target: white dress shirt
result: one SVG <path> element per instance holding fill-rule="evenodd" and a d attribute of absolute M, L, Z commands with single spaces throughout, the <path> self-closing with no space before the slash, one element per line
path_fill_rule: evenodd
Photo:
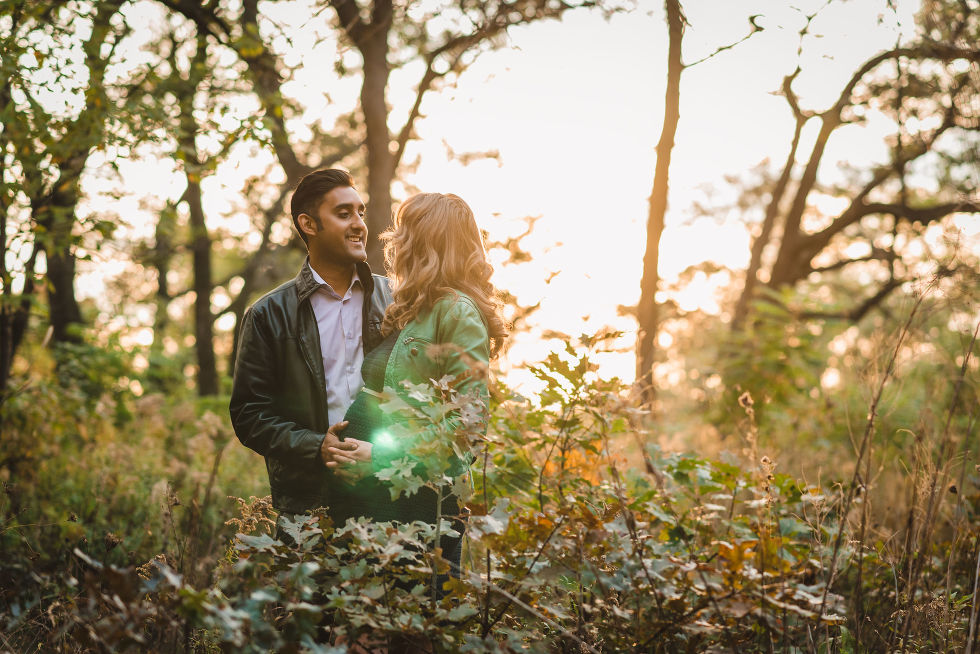
<path fill-rule="evenodd" d="M 323 286 L 313 293 L 310 299 L 318 327 L 326 388 L 329 420 L 332 424 L 341 421 L 356 394 L 362 388 L 361 366 L 363 359 L 362 324 L 363 289 L 355 270 L 350 286 L 342 297 L 328 284 L 310 266 L 315 281 Z"/>

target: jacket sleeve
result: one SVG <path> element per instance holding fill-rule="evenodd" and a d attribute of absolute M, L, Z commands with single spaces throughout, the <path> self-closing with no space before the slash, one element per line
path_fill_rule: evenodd
<path fill-rule="evenodd" d="M 460 300 L 451 304 L 438 321 L 434 346 L 443 350 L 435 357 L 431 378 L 435 380 L 448 376 L 454 380 L 453 387 L 459 394 L 474 398 L 472 409 L 478 414 L 465 421 L 471 425 L 476 421 L 476 427 L 467 430 L 471 433 L 486 434 L 488 419 L 489 392 L 487 381 L 489 358 L 489 339 L 487 327 L 479 310 L 468 300 Z M 372 454 L 375 470 L 389 466 L 393 460 L 405 457 L 414 442 L 430 440 L 435 437 L 458 433 L 464 426 L 464 420 L 459 410 L 454 410 L 445 417 L 440 425 L 433 425 L 425 429 L 425 433 L 418 433 L 409 442 L 399 441 L 382 450 Z M 457 474 L 464 471 L 459 467 Z"/>
<path fill-rule="evenodd" d="M 490 353 L 488 331 L 481 313 L 471 302 L 462 300 L 453 304 L 445 319 L 440 322 L 438 333 L 438 342 L 451 345 L 440 371 L 442 376 L 451 376 L 456 380 L 455 389 L 461 394 L 475 394 L 482 419 L 482 434 L 486 434 L 489 397 L 487 379 Z M 459 418 L 451 415 L 452 428 L 458 428 Z"/>
<path fill-rule="evenodd" d="M 236 435 L 243 444 L 261 455 L 286 461 L 301 462 L 314 462 L 319 456 L 319 450 L 325 435 L 303 427 L 284 418 L 276 408 L 275 351 L 272 345 L 273 341 L 261 313 L 252 308 L 247 311 L 244 318 L 235 369 L 230 406 L 231 421 Z"/>

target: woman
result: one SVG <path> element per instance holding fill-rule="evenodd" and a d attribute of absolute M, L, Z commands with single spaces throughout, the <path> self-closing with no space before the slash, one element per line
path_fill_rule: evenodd
<path fill-rule="evenodd" d="M 400 487 L 413 485 L 405 476 L 420 475 L 432 482 L 464 473 L 467 441 L 485 434 L 487 406 L 487 363 L 499 350 L 506 333 L 494 299 L 496 290 L 489 280 L 492 272 L 472 210 L 460 197 L 450 194 L 422 193 L 401 204 L 392 231 L 382 234 L 394 298 L 386 313 L 382 329 L 386 340 L 365 356 L 361 371 L 365 385 L 344 417 L 347 425 L 341 432 L 345 441 L 355 440 L 359 447 L 351 452 L 332 448 L 335 474 L 329 489 L 329 516 L 340 526 L 349 518 L 365 516 L 377 521 L 396 520 L 405 523 L 418 520 L 434 524 L 439 516 L 452 519 L 459 515 L 458 501 L 446 485 L 430 483 L 413 494 L 404 493 L 392 500 L 390 480 L 401 478 Z M 428 421 L 418 419 L 432 403 L 425 398 L 434 380 L 443 380 L 442 399 L 451 403 L 447 415 Z M 378 395 L 384 388 L 394 392 L 411 409 L 395 414 L 382 412 Z M 442 555 L 458 569 L 461 538 L 451 537 L 441 539 Z M 461 523 L 454 519 L 455 530 L 462 533 Z M 377 474 L 363 474 L 366 465 Z M 363 478 L 350 484 L 351 476 Z"/>

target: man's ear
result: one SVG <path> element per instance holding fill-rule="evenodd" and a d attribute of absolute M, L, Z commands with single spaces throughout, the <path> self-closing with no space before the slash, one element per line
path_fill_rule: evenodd
<path fill-rule="evenodd" d="M 320 224 L 311 216 L 305 212 L 300 214 L 297 218 L 298 225 L 301 231 L 307 235 L 310 236 L 314 235 L 320 231 Z"/>

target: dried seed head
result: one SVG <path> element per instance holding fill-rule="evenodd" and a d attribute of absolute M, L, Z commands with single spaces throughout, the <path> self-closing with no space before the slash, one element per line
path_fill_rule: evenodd
<path fill-rule="evenodd" d="M 123 541 L 120 537 L 111 532 L 106 532 L 104 536 L 103 542 L 106 552 L 110 551 L 119 545 Z"/>

